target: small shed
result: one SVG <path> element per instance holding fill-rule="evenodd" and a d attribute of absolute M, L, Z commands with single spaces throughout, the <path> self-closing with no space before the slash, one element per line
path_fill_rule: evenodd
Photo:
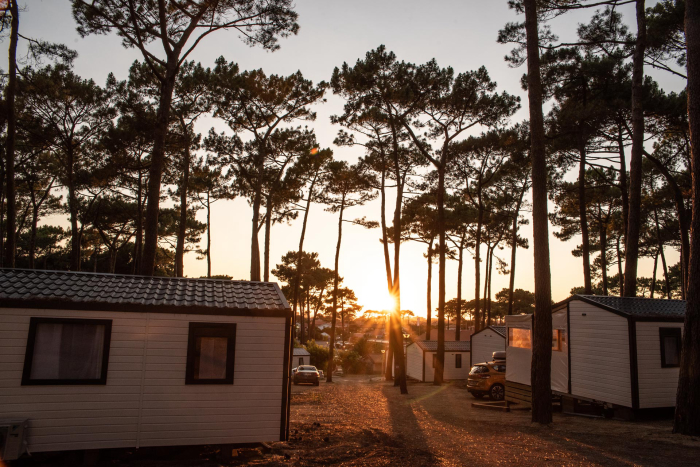
<path fill-rule="evenodd" d="M 683 300 L 616 297 L 589 295 L 575 295 L 553 306 L 552 389 L 565 400 L 565 408 L 574 409 L 579 402 L 596 404 L 611 408 L 641 409 L 670 408 L 675 405 L 679 371 L 683 324 L 687 305 Z M 532 314 L 506 318 L 508 336 L 506 380 L 530 386 L 531 334 Z"/>
<path fill-rule="evenodd" d="M 32 452 L 158 446 L 218 444 L 233 445 L 289 439 L 289 377 L 291 354 L 291 309 L 276 283 L 98 274 L 76 272 L 0 269 L 0 419 L 28 419 L 28 450 Z"/>
<path fill-rule="evenodd" d="M 417 340 L 406 347 L 406 369 L 408 377 L 419 381 L 428 382 L 432 382 L 434 378 L 434 371 L 437 354 L 437 340 L 426 341 Z M 467 380 L 470 369 L 470 341 L 445 341 L 445 357 L 444 380 Z"/>
<path fill-rule="evenodd" d="M 295 347 L 293 350 L 293 355 L 292 366 L 295 367 L 303 365 L 310 365 L 310 354 L 305 348 L 301 348 Z"/>
<path fill-rule="evenodd" d="M 489 326 L 471 335 L 470 367 L 475 364 L 493 361 L 493 352 L 506 350 L 505 342 L 506 330 L 506 326 Z"/>

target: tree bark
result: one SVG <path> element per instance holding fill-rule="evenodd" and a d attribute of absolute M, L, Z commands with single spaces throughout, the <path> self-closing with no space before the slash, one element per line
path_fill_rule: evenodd
<path fill-rule="evenodd" d="M 535 295 L 534 333 L 531 372 L 532 396 L 532 422 L 547 424 L 552 423 L 551 384 L 551 344 L 552 340 L 551 307 L 551 282 L 549 258 L 547 202 L 547 174 L 545 152 L 545 140 L 542 107 L 542 88 L 540 74 L 539 43 L 536 0 L 524 0 L 527 44 L 527 73 L 531 139 L 533 216 L 533 243 Z"/>
<path fill-rule="evenodd" d="M 623 221 L 624 238 L 626 241 L 627 235 L 627 230 L 629 214 L 629 197 L 627 181 L 627 176 L 626 159 L 624 145 L 622 124 L 618 123 L 618 146 L 620 162 L 620 185 L 622 205 Z"/>
<path fill-rule="evenodd" d="M 494 253 L 495 245 L 494 245 L 491 250 L 489 262 L 488 281 L 488 292 L 487 315 L 487 321 L 486 325 L 487 327 L 491 325 L 491 317 L 492 299 L 491 301 L 492 293 L 492 286 L 491 288 L 492 283 L 493 261 L 493 257 Z"/>
<path fill-rule="evenodd" d="M 16 126 L 15 101 L 17 68 L 16 61 L 19 21 L 19 11 L 17 0 L 9 0 L 9 5 L 11 16 L 10 44 L 8 53 L 9 69 L 8 83 L 5 92 L 7 119 L 7 130 L 5 146 L 6 154 L 5 175 L 6 179 L 7 215 L 5 251 L 5 258 L 4 267 L 15 268 L 16 246 L 16 204 L 15 181 L 15 148 Z"/>
<path fill-rule="evenodd" d="M 620 245 L 620 237 L 618 237 L 616 247 L 617 257 L 618 271 L 618 275 L 620 290 L 620 297 L 624 297 L 624 274 L 622 268 L 622 259 Z"/>
<path fill-rule="evenodd" d="M 688 94 L 688 114 L 691 139 L 692 193 L 692 218 L 687 288 L 686 292 L 687 312 L 685 317 L 675 418 L 673 432 L 696 436 L 700 435 L 700 198 L 700 124 L 700 2 L 692 0 L 686 2 L 685 19 L 685 32 L 687 48 Z"/>
<path fill-rule="evenodd" d="M 339 271 L 339 256 L 342 238 L 342 229 L 343 215 L 345 204 L 345 196 L 343 196 L 339 212 L 338 231 L 338 237 L 335 256 L 334 271 L 334 283 L 331 314 L 331 326 L 329 346 L 329 354 L 328 367 L 327 382 L 332 382 L 332 375 L 334 367 L 334 356 L 335 332 L 337 313 L 337 301 L 339 278 L 338 269 Z"/>
<path fill-rule="evenodd" d="M 581 147 L 579 151 L 580 156 L 578 180 L 578 198 L 579 207 L 580 227 L 582 235 L 582 251 L 584 282 L 584 288 L 585 294 L 592 294 L 590 257 L 590 245 L 586 207 L 585 167 L 586 163 L 586 151 L 585 147 Z"/>
<path fill-rule="evenodd" d="M 644 60 L 646 37 L 645 0 L 636 0 L 637 26 L 638 30 L 633 59 L 632 94 L 632 149 L 630 169 L 629 215 L 625 248 L 625 263 L 624 296 L 631 297 L 636 296 L 636 287 L 641 216 L 642 161 L 644 138 L 644 119 L 642 103 L 643 96 Z"/>
<path fill-rule="evenodd" d="M 135 240 L 133 273 L 135 274 L 140 271 L 140 266 L 142 257 L 143 235 L 143 219 L 142 176 L 141 169 L 139 169 L 137 191 L 137 208 L 136 231 L 136 236 Z"/>
<path fill-rule="evenodd" d="M 172 55 L 168 57 L 167 68 L 164 79 L 161 84 L 159 104 L 154 132 L 154 138 L 148 184 L 146 213 L 144 226 L 145 234 L 140 270 L 140 275 L 151 276 L 154 274 L 158 237 L 158 223 L 161 181 L 165 165 L 165 145 L 170 119 L 170 111 L 174 87 L 178 69 L 178 58 Z"/>

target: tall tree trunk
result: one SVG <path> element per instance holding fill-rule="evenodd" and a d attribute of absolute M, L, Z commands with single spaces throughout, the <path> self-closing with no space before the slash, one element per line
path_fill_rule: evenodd
<path fill-rule="evenodd" d="M 211 279 L 211 209 L 210 194 L 211 193 L 207 192 L 207 277 Z"/>
<path fill-rule="evenodd" d="M 482 317 L 481 322 L 480 329 L 486 328 L 487 316 L 487 303 L 488 281 L 488 276 L 491 254 L 491 244 L 487 243 L 486 257 L 485 255 L 486 261 L 484 271 L 484 276 L 483 299 L 483 303 L 481 315 Z"/>
<path fill-rule="evenodd" d="M 133 273 L 135 274 L 140 271 L 140 267 L 142 255 L 143 231 L 143 221 L 142 176 L 141 170 L 139 168 L 137 190 L 137 207 L 136 230 L 136 237 L 135 239 Z"/>
<path fill-rule="evenodd" d="M 657 251 L 654 258 L 654 262 L 653 271 L 650 290 L 650 298 L 654 299 L 655 287 L 656 289 L 657 268 L 659 255 L 659 251 L 657 249 Z"/>
<path fill-rule="evenodd" d="M 617 257 L 618 271 L 618 275 L 620 290 L 620 297 L 624 297 L 624 274 L 622 268 L 622 260 L 620 244 L 620 237 L 618 237 L 616 247 Z"/>
<path fill-rule="evenodd" d="M 667 299 L 671 299 L 670 289 L 670 285 L 667 266 L 664 251 L 664 247 L 660 232 L 660 229 L 657 210 L 656 212 L 656 208 L 654 211 L 655 227 L 657 239 L 658 249 L 660 256 L 661 256 L 665 282 L 666 296 Z"/>
<path fill-rule="evenodd" d="M 296 260 L 296 268 L 294 281 L 293 298 L 293 329 L 295 329 L 296 324 L 297 306 L 299 295 L 299 289 L 301 284 L 302 270 L 302 260 L 303 248 L 310 206 L 313 196 L 313 192 L 315 184 L 319 175 L 315 175 L 310 184 L 307 201 L 302 224 L 302 229 L 299 241 L 299 245 Z M 312 336 L 312 329 L 309 327 L 309 335 Z"/>
<path fill-rule="evenodd" d="M 259 219 L 261 204 L 261 194 L 259 189 L 254 196 L 253 209 L 251 242 L 251 250 L 250 281 L 261 281 L 260 266 L 260 254 L 258 234 L 259 230 Z"/>
<path fill-rule="evenodd" d="M 675 418 L 673 432 L 696 436 L 700 435 L 700 198 L 700 124 L 700 2 L 692 0 L 686 2 L 685 19 L 685 32 L 687 48 L 688 102 L 688 113 L 691 139 L 692 179 L 692 219 L 687 288 L 686 292 L 687 312 L 685 317 Z"/>
<path fill-rule="evenodd" d="M 428 259 L 427 292 L 426 298 L 427 302 L 426 332 L 426 340 L 431 340 L 431 330 L 432 302 L 432 271 L 433 239 L 431 239 L 428 248 L 427 255 Z"/>
<path fill-rule="evenodd" d="M 438 169 L 437 216 L 437 228 L 439 236 L 439 282 L 438 286 L 439 290 L 437 345 L 437 364 L 434 370 L 434 385 L 442 385 L 444 373 L 444 350 L 445 346 L 444 342 L 445 336 L 444 320 L 445 316 L 445 305 L 446 247 L 444 199 L 445 191 L 446 152 L 447 148 L 443 148 L 441 164 Z"/>
<path fill-rule="evenodd" d="M 168 126 L 170 122 L 170 110 L 175 82 L 178 70 L 178 53 L 172 52 L 168 59 L 165 77 L 161 84 L 160 91 L 159 107 L 157 112 L 153 146 L 149 174 L 145 223 L 145 234 L 142 257 L 140 264 L 140 275 L 150 276 L 154 274 L 158 237 L 158 222 L 161 182 L 165 164 L 165 143 L 168 131 Z"/>
<path fill-rule="evenodd" d="M 607 268 L 608 268 L 606 251 L 607 253 L 607 229 L 601 218 L 599 222 L 600 228 L 600 233 L 601 263 L 602 282 L 603 290 L 603 295 L 608 296 L 608 281 Z"/>
<path fill-rule="evenodd" d="M 401 299 L 400 276 L 400 257 L 401 235 L 402 228 L 401 221 L 401 213 L 403 198 L 404 181 L 401 177 L 398 152 L 398 146 L 395 145 L 396 156 L 394 158 L 394 167 L 397 186 L 394 213 L 393 226 L 394 240 L 394 272 L 393 283 L 390 291 L 394 300 L 397 325 L 395 331 L 395 349 L 393 353 L 398 362 L 398 381 L 395 380 L 400 388 L 401 394 L 408 394 L 406 376 L 406 361 L 404 357 L 404 343 L 401 319 Z"/>
<path fill-rule="evenodd" d="M 644 119 L 642 103 L 643 96 L 644 60 L 646 37 L 645 0 L 637 0 L 636 5 L 637 27 L 638 31 L 633 59 L 632 94 L 632 149 L 630 169 L 629 215 L 625 248 L 625 274 L 624 295 L 633 298 L 636 294 L 636 287 L 641 221 L 642 160 L 644 139 Z"/>
<path fill-rule="evenodd" d="M 483 218 L 484 215 L 483 208 L 481 201 L 481 180 L 479 180 L 478 201 L 478 216 L 475 237 L 475 254 L 474 258 L 475 264 L 475 298 L 474 302 L 475 304 L 474 319 L 475 327 L 474 331 L 477 332 L 481 329 L 481 319 L 480 296 L 480 252 Z"/>
<path fill-rule="evenodd" d="M 491 319 L 492 297 L 492 286 L 491 288 L 492 283 L 493 261 L 494 250 L 496 245 L 494 245 L 491 250 L 489 263 L 488 280 L 488 294 L 487 323 L 486 325 L 487 327 L 491 325 Z"/>
<path fill-rule="evenodd" d="M 512 234 L 511 243 L 512 247 L 511 252 L 510 277 L 509 284 L 508 311 L 508 315 L 513 315 L 513 305 L 514 283 L 515 277 L 516 257 L 518 234 L 518 221 L 519 213 L 527 186 L 527 183 L 524 183 L 515 210 L 512 228 Z"/>
<path fill-rule="evenodd" d="M 267 205 L 267 209 L 265 225 L 264 250 L 264 272 L 263 279 L 265 282 L 269 282 L 270 268 L 270 243 L 271 233 L 272 219 L 273 211 L 274 207 L 272 203 L 272 194 L 268 194 L 266 203 Z"/>
<path fill-rule="evenodd" d="M 74 165 L 74 157 L 73 153 L 70 149 L 67 154 L 68 160 L 68 199 L 70 215 L 71 231 L 71 240 L 70 269 L 73 271 L 80 271 L 81 232 L 78 228 L 78 210 L 73 169 Z"/>
<path fill-rule="evenodd" d="M 455 320 L 456 322 L 455 337 L 455 341 L 461 341 L 461 311 L 462 289 L 463 260 L 464 242 L 464 238 L 460 243 L 458 257 L 457 287 L 457 299 Z"/>
<path fill-rule="evenodd" d="M 586 191 L 585 180 L 586 150 L 584 145 L 579 150 L 580 156 L 578 182 L 578 201 L 579 207 L 580 227 L 582 235 L 582 251 L 584 282 L 584 288 L 585 294 L 592 294 L 590 257 L 590 245 L 586 207 Z"/>
<path fill-rule="evenodd" d="M 191 160 L 189 145 L 187 145 L 184 150 L 183 157 L 182 178 L 180 188 L 180 217 L 178 227 L 178 231 L 175 258 L 175 269 L 176 277 L 184 277 L 184 250 L 187 225 L 187 197 L 189 190 L 189 175 Z"/>
<path fill-rule="evenodd" d="M 539 43 L 536 0 L 524 0 L 527 43 L 527 74 L 531 137 L 532 171 L 534 280 L 535 284 L 535 302 L 534 333 L 531 372 L 532 396 L 532 422 L 547 424 L 552 423 L 551 384 L 551 353 L 552 331 L 551 308 L 551 282 L 549 258 L 547 200 L 547 174 L 545 152 L 545 140 L 542 107 L 542 88 L 540 74 Z"/>
<path fill-rule="evenodd" d="M 8 53 L 9 69 L 8 81 L 5 92 L 7 119 L 7 130 L 5 146 L 6 157 L 5 172 L 6 181 L 7 215 L 5 253 L 4 267 L 15 267 L 16 247 L 16 204 L 15 181 L 15 148 L 16 126 L 15 101 L 17 68 L 16 61 L 19 21 L 19 11 L 17 0 L 10 0 L 9 5 L 11 16 L 10 44 Z"/>
<path fill-rule="evenodd" d="M 623 219 L 623 224 L 624 238 L 627 239 L 627 231 L 629 212 L 629 202 L 627 173 L 625 152 L 623 134 L 623 126 L 618 120 L 618 138 L 617 138 L 620 163 L 620 172 L 619 176 L 620 178 L 619 182 L 621 194 Z"/>
<path fill-rule="evenodd" d="M 645 156 L 652 161 L 665 178 L 668 184 L 673 190 L 679 226 L 679 232 L 681 240 L 681 275 L 682 281 L 681 294 L 681 298 L 685 300 L 685 290 L 687 286 L 687 275 L 690 244 L 689 235 L 690 223 L 686 211 L 683 193 L 673 176 L 660 160 L 644 151 Z"/>
<path fill-rule="evenodd" d="M 338 231 L 338 237 L 335 256 L 334 269 L 334 281 L 331 314 L 331 326 L 329 346 L 328 372 L 327 377 L 327 382 L 332 382 L 334 363 L 335 330 L 336 326 L 338 289 L 339 279 L 339 256 L 342 238 L 342 229 L 343 215 L 345 204 L 345 197 L 343 195 L 339 212 Z"/>
<path fill-rule="evenodd" d="M 32 214 L 31 229 L 30 235 L 29 250 L 29 268 L 34 270 L 35 266 L 36 246 L 37 231 L 39 212 L 39 206 L 34 206 Z"/>

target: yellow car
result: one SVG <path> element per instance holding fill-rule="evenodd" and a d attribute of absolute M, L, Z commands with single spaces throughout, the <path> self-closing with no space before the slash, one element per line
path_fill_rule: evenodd
<path fill-rule="evenodd" d="M 481 398 L 488 394 L 490 399 L 496 401 L 500 401 L 504 399 L 505 393 L 505 375 L 506 367 L 505 360 L 497 360 L 491 362 L 477 364 L 472 367 L 468 377 L 467 386 L 467 390 L 476 398 Z"/>

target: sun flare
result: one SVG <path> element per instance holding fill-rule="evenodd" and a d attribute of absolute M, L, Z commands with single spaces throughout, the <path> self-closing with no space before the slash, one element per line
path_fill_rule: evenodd
<path fill-rule="evenodd" d="M 387 290 L 385 284 L 378 284 L 366 293 L 361 304 L 364 306 L 364 310 L 390 311 L 395 309 L 396 305 L 396 299 Z"/>

